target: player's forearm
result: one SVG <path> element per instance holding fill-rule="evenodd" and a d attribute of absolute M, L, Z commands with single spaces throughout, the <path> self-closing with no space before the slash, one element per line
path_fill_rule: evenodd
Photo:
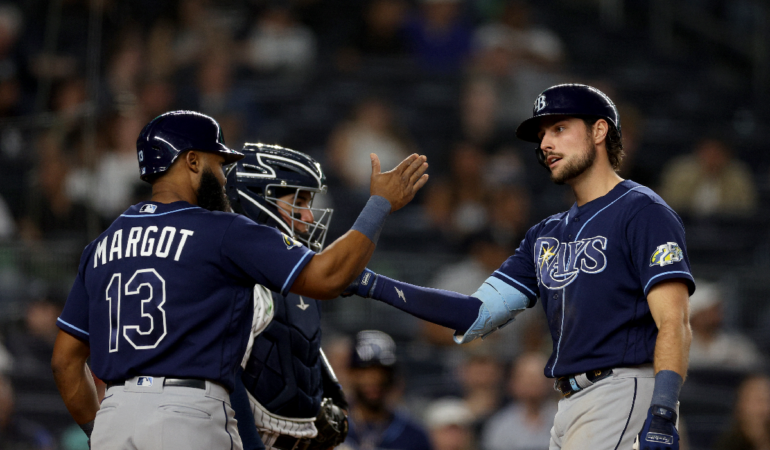
<path fill-rule="evenodd" d="M 55 345 L 51 365 L 57 387 L 68 410 L 76 422 L 81 425 L 94 420 L 99 407 L 98 396 L 91 372 L 86 363 L 88 355 L 87 346 L 72 342 L 77 340 L 64 332 L 60 332 Z"/>
<path fill-rule="evenodd" d="M 302 271 L 292 287 L 290 292 L 321 300 L 326 300 L 338 297 L 342 292 L 363 270 L 374 252 L 375 244 L 363 234 L 357 231 L 351 230 L 334 242 L 323 251 L 315 255 Z"/>
<path fill-rule="evenodd" d="M 689 349 L 692 338 L 692 334 L 689 323 L 681 317 L 662 322 L 659 326 L 654 355 L 654 365 L 655 373 L 665 370 L 670 370 L 676 372 L 684 379 L 687 373 Z"/>
<path fill-rule="evenodd" d="M 463 333 L 470 328 L 477 317 L 482 304 L 479 299 L 454 292 L 417 286 L 391 279 L 379 274 L 375 288 L 371 291 L 371 297 L 393 306 L 414 316 Z"/>

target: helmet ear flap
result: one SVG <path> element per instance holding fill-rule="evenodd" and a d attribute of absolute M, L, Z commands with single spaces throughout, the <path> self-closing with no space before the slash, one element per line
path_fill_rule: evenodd
<path fill-rule="evenodd" d="M 538 161 L 540 165 L 548 169 L 546 158 L 544 153 L 539 146 L 535 148 L 535 153 Z"/>

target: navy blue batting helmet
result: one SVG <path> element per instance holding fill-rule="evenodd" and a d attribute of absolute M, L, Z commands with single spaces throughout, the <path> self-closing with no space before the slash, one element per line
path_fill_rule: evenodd
<path fill-rule="evenodd" d="M 192 111 L 174 111 L 160 115 L 148 123 L 141 132 L 137 141 L 137 153 L 141 179 L 148 182 L 168 170 L 180 154 L 188 150 L 195 150 L 219 154 L 225 158 L 226 163 L 230 164 L 243 158 L 243 154 L 227 147 L 220 127 L 216 120 L 206 115 Z"/>
<path fill-rule="evenodd" d="M 314 251 L 322 251 L 333 209 L 313 208 L 313 201 L 317 193 L 325 194 L 327 190 L 326 179 L 319 163 L 307 154 L 275 145 L 246 143 L 242 151 L 245 157 L 227 169 L 227 194 L 234 211 L 245 215 L 257 222 L 278 228 L 290 236 L 298 239 Z M 297 206 L 298 195 L 302 191 L 310 192 L 311 199 L 307 207 Z M 310 210 L 314 218 L 313 223 L 302 221 L 300 211 L 304 209 Z M 292 220 L 284 220 L 278 209 L 280 207 L 288 214 L 293 216 Z M 296 228 L 297 222 L 306 225 L 307 231 L 300 233 Z M 289 194 L 293 194 L 293 201 L 289 202 L 282 198 Z"/>
<path fill-rule="evenodd" d="M 516 131 L 517 137 L 525 141 L 532 142 L 540 144 L 541 140 L 538 136 L 540 129 L 540 123 L 543 117 L 556 115 L 603 118 L 621 134 L 620 120 L 617 108 L 610 98 L 599 90 L 593 87 L 581 84 L 561 84 L 549 88 L 542 92 L 534 102 L 532 116 L 520 124 Z M 545 165 L 542 152 L 539 147 L 535 150 L 540 163 Z"/>

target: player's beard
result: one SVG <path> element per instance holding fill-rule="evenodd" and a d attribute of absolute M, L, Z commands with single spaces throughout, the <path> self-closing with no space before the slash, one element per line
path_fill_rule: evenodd
<path fill-rule="evenodd" d="M 566 163 L 558 175 L 553 170 L 551 173 L 551 180 L 558 185 L 562 185 L 571 180 L 576 178 L 581 175 L 592 166 L 596 158 L 597 151 L 595 143 L 591 140 L 589 135 L 586 140 L 586 148 L 584 152 L 573 160 Z"/>
<path fill-rule="evenodd" d="M 230 211 L 230 205 L 224 189 L 209 167 L 205 167 L 202 172 L 199 187 L 197 191 L 198 206 L 211 211 L 222 211 L 226 212 Z"/>

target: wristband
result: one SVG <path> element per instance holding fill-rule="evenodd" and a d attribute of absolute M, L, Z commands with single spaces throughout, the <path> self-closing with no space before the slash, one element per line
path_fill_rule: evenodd
<path fill-rule="evenodd" d="M 375 195 L 370 197 L 366 205 L 362 211 L 351 229 L 362 233 L 376 245 L 386 218 L 390 214 L 392 207 L 389 201 L 383 197 Z"/>
<path fill-rule="evenodd" d="M 683 383 L 683 378 L 676 372 L 669 370 L 660 370 L 655 377 L 655 384 L 651 404 L 665 407 L 675 412 L 678 401 L 680 390 Z"/>
<path fill-rule="evenodd" d="M 94 426 L 95 419 L 91 421 L 84 424 L 80 424 L 79 426 L 84 432 L 87 436 L 90 439 Z"/>

